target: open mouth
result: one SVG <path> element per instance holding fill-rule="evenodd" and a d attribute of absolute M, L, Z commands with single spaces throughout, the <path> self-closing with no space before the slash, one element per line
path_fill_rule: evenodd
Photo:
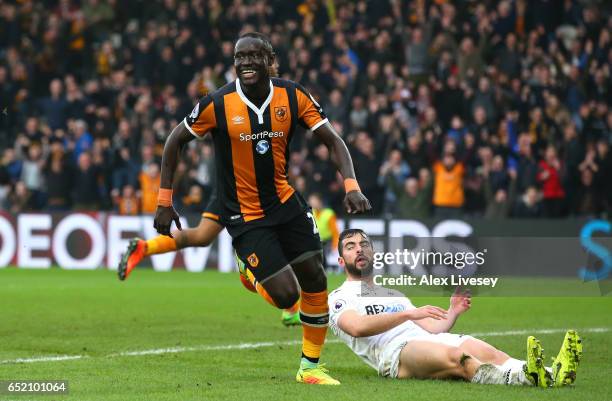
<path fill-rule="evenodd" d="M 241 75 L 242 77 L 247 79 L 252 78 L 256 75 L 256 71 L 253 69 L 242 69 L 241 71 Z"/>
<path fill-rule="evenodd" d="M 359 256 L 357 257 L 355 262 L 358 263 L 366 262 L 369 260 L 364 256 Z"/>

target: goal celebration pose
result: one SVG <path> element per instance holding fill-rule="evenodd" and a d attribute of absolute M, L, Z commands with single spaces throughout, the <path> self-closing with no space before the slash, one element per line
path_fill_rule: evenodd
<path fill-rule="evenodd" d="M 221 220 L 231 236 L 238 257 L 279 308 L 290 308 L 300 299 L 300 318 L 303 330 L 302 357 L 296 381 L 313 384 L 339 384 L 318 362 L 326 335 L 328 322 L 327 281 L 322 264 L 322 249 L 314 218 L 306 202 L 287 181 L 288 146 L 298 124 L 310 129 L 329 149 L 333 160 L 344 179 L 346 193 L 344 204 L 349 213 L 361 213 L 371 209 L 369 202 L 359 189 L 348 149 L 327 120 L 320 106 L 302 86 L 292 81 L 270 77 L 270 68 L 276 61 L 270 41 L 260 33 L 248 33 L 241 36 L 234 47 L 234 65 L 239 78 L 202 98 L 189 116 L 172 131 L 165 144 L 162 162 L 161 185 L 154 225 L 159 234 L 169 235 L 172 222 L 180 229 L 179 217 L 172 205 L 172 182 L 181 148 L 190 141 L 210 133 L 214 144 Z"/>

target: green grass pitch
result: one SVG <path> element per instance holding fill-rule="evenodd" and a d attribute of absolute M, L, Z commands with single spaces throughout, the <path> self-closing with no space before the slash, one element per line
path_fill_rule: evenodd
<path fill-rule="evenodd" d="M 583 329 L 584 355 L 575 387 L 549 390 L 496 386 L 482 386 L 450 381 L 400 381 L 381 378 L 340 343 L 326 344 L 322 358 L 343 385 L 335 388 L 301 385 L 293 381 L 299 361 L 301 329 L 282 327 L 279 313 L 257 296 L 242 289 L 236 274 L 222 274 L 210 271 L 199 274 L 182 272 L 158 273 L 148 270 L 136 270 L 128 281 L 121 283 L 111 271 L 21 270 L 9 268 L 0 271 L 0 380 L 64 379 L 69 381 L 70 394 L 60 396 L 0 395 L 2 400 L 192 400 L 395 400 L 570 400 L 612 400 L 612 297 L 550 298 L 474 298 L 472 310 L 457 323 L 454 332 L 498 334 L 483 338 L 514 356 L 524 358 L 526 334 L 499 334 L 511 330 Z M 564 333 L 537 334 L 543 344 L 547 357 L 556 355 Z M 82 355 L 81 359 L 14 364 L 16 358 L 52 357 L 59 355 Z M 249 349 L 221 349 L 227 344 L 271 342 L 275 344 Z M 182 352 L 141 355 L 125 355 L 120 353 L 171 348 Z M 438 298 L 416 298 L 412 301 L 418 305 L 429 303 L 446 307 L 449 300 Z M 330 290 L 341 284 L 341 276 L 330 276 Z M 608 330 L 587 331 L 594 327 Z"/>

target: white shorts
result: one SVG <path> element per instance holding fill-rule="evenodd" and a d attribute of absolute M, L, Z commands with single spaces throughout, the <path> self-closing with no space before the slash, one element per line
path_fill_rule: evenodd
<path fill-rule="evenodd" d="M 401 335 L 391 341 L 384 349 L 379 360 L 378 371 L 379 375 L 386 377 L 397 378 L 399 371 L 400 352 L 406 344 L 412 341 L 424 341 L 443 344 L 450 346 L 458 347 L 466 340 L 474 338 L 469 335 L 446 333 L 435 334 Z"/>

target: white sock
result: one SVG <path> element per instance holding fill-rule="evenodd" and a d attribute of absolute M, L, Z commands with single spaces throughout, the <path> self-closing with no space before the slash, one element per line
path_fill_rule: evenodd
<path fill-rule="evenodd" d="M 506 381 L 507 372 L 509 375 L 510 371 L 508 369 L 506 372 L 497 366 L 492 364 L 482 364 L 477 369 L 474 376 L 471 381 L 472 383 L 485 384 L 505 384 L 507 380 Z"/>
<path fill-rule="evenodd" d="M 517 368 L 521 368 L 521 370 L 523 366 L 526 362 L 523 360 L 519 360 L 511 357 L 503 363 L 500 367 L 505 370 L 508 369 Z"/>
<path fill-rule="evenodd" d="M 509 358 L 499 367 L 504 371 L 506 380 L 505 384 L 510 385 L 534 385 L 527 377 L 524 372 L 523 368 L 526 362 L 524 360 L 520 360 L 513 358 Z"/>

